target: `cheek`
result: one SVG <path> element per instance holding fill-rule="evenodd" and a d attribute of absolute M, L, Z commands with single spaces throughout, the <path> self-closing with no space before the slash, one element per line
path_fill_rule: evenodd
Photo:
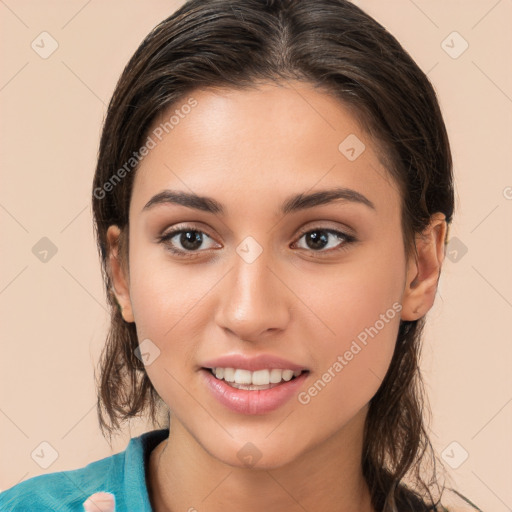
<path fill-rule="evenodd" d="M 188 394 L 183 391 L 184 386 L 190 393 L 191 370 L 197 363 L 197 340 L 205 337 L 201 333 L 209 314 L 205 305 L 208 298 L 208 292 L 214 288 L 219 278 L 218 273 L 202 271 L 195 265 L 177 265 L 172 263 L 162 247 L 137 246 L 134 242 L 134 250 L 130 257 L 130 294 L 139 341 L 150 340 L 149 348 L 159 355 L 151 364 L 146 366 L 146 371 L 154 387 L 167 404 L 179 409 L 181 403 L 186 407 Z"/>
<path fill-rule="evenodd" d="M 298 295 L 304 298 L 326 327 L 323 331 L 325 344 L 336 349 L 342 349 L 345 344 L 378 322 L 379 330 L 383 330 L 383 337 L 395 340 L 387 328 L 390 323 L 395 324 L 395 331 L 398 327 L 400 304 L 403 292 L 405 260 L 402 254 L 388 249 L 388 254 L 384 248 L 378 251 L 362 251 L 353 258 L 324 271 L 313 274 L 305 270 L 295 282 L 300 283 L 295 289 Z M 385 330 L 380 319 L 384 314 Z"/>
<path fill-rule="evenodd" d="M 390 365 L 395 347 L 399 327 L 401 306 L 398 300 L 393 301 L 388 289 L 385 294 L 373 286 L 363 287 L 361 281 L 345 280 L 345 292 L 335 300 L 325 299 L 324 319 L 335 333 L 316 339 L 314 355 L 317 364 L 311 377 L 308 387 L 299 394 L 298 401 L 312 417 L 321 416 L 326 425 L 337 425 L 344 424 L 369 402 L 378 390 Z"/>
<path fill-rule="evenodd" d="M 197 286 L 185 286 L 191 283 L 176 271 L 171 271 L 170 265 L 151 265 L 138 266 L 134 265 L 130 291 L 138 339 L 147 344 L 149 351 L 156 355 L 146 367 L 146 372 L 154 388 L 165 403 L 175 411 L 186 410 L 190 405 L 190 397 L 184 390 L 193 392 L 190 388 L 190 369 L 196 360 L 194 340 L 197 336 L 197 313 L 200 304 L 201 294 Z"/>
<path fill-rule="evenodd" d="M 315 411 L 335 423 L 356 413 L 375 395 L 389 367 L 393 355 L 400 322 L 401 300 L 404 281 L 403 266 L 405 262 L 400 254 L 381 251 L 377 261 L 375 255 L 367 260 L 363 254 L 358 262 L 353 262 L 345 267 L 341 266 L 331 275 L 317 279 L 314 287 L 309 287 L 308 303 L 319 307 L 315 311 L 328 329 L 317 330 L 316 340 L 311 329 L 310 334 L 315 340 L 314 358 L 317 362 L 314 378 L 299 400 L 310 412 Z"/>
<path fill-rule="evenodd" d="M 130 296 L 138 332 L 144 337 L 153 338 L 166 345 L 180 340 L 184 337 L 175 335 L 186 327 L 191 328 L 203 295 L 208 288 L 213 286 L 215 276 L 210 276 L 212 282 L 208 283 L 208 274 L 199 271 L 195 265 L 180 265 L 172 261 L 162 244 L 151 243 L 143 239 L 137 241 L 135 235 L 132 247 L 133 251 L 130 255 Z M 184 338 L 190 339 L 191 332 Z"/>

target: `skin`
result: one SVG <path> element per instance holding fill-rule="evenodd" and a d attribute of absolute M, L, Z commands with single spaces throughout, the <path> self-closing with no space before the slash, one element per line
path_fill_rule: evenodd
<path fill-rule="evenodd" d="M 369 402 L 378 389 L 390 363 L 401 318 L 410 321 L 421 317 L 432 307 L 444 253 L 446 223 L 443 214 L 435 214 L 429 227 L 417 241 L 417 257 L 406 258 L 400 224 L 400 198 L 397 186 L 379 160 L 376 146 L 343 104 L 306 83 L 288 82 L 243 90 L 213 89 L 193 91 L 198 104 L 144 159 L 136 174 L 129 214 L 129 269 L 123 262 L 117 246 L 119 228 L 109 227 L 110 267 L 115 290 L 125 321 L 136 323 L 139 340 L 150 339 L 161 353 L 146 370 L 155 388 L 171 410 L 171 435 L 152 452 L 147 484 L 155 511 L 185 511 L 194 507 L 198 512 L 262 511 L 373 511 L 361 468 L 364 423 Z M 306 406 L 294 398 L 271 413 L 248 416 L 231 411 L 215 400 L 203 383 L 199 370 L 203 361 L 226 354 L 273 354 L 306 366 L 311 371 L 301 391 L 307 390 L 349 347 L 358 334 L 378 320 L 396 302 L 403 308 Z M 278 212 L 282 202 L 291 195 L 343 186 L 355 190 L 372 202 L 375 209 L 354 201 L 338 201 L 285 215 Z M 224 215 L 194 210 L 181 205 L 161 204 L 143 212 L 144 205 L 156 194 L 167 188 L 212 197 L 224 205 Z M 175 257 L 157 237 L 182 224 L 205 233 L 192 257 Z M 328 234 L 328 246 L 315 248 L 301 232 L 333 228 L 357 237 L 352 243 Z M 357 159 L 351 162 L 337 148 L 349 134 L 355 134 L 367 147 Z M 235 250 L 247 236 L 252 236 L 264 250 L 256 260 L 248 264 Z M 262 453 L 254 468 L 246 468 L 236 454 L 249 441 Z M 178 235 L 166 243 L 185 251 Z"/>

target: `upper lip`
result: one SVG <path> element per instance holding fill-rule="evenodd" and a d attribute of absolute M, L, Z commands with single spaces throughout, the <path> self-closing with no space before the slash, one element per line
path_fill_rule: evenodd
<path fill-rule="evenodd" d="M 266 369 L 289 369 L 295 371 L 299 370 L 304 371 L 308 369 L 302 365 L 297 364 L 282 358 L 268 354 L 261 354 L 257 356 L 250 357 L 237 354 L 233 354 L 206 361 L 202 364 L 202 368 L 228 368 L 243 369 L 251 371 L 256 371 Z"/>

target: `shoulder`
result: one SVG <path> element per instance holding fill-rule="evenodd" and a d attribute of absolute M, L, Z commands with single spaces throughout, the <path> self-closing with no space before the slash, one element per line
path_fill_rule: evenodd
<path fill-rule="evenodd" d="M 469 499 L 453 488 L 447 487 L 444 488 L 439 502 L 435 506 L 428 504 L 413 491 L 405 487 L 401 487 L 400 505 L 399 510 L 405 512 L 457 512 L 484 512 Z"/>
<path fill-rule="evenodd" d="M 468 498 L 456 490 L 452 488 L 445 488 L 442 499 L 442 506 L 438 508 L 440 508 L 439 512 L 484 512 Z"/>
<path fill-rule="evenodd" d="M 102 485 L 103 480 L 102 475 L 106 476 L 107 480 L 115 480 L 117 462 L 119 458 L 119 454 L 92 463 L 80 469 L 44 474 L 26 480 L 14 486 L 0 494 L 0 511 L 42 510 L 83 511 L 82 503 Z"/>
<path fill-rule="evenodd" d="M 145 460 L 152 448 L 165 437 L 166 429 L 146 433 L 130 440 L 128 447 L 122 452 L 91 463 L 79 469 L 45 474 L 31 478 L 14 486 L 0 494 L 0 511 L 5 512 L 15 512 L 28 510 L 41 511 L 83 512 L 83 503 L 90 495 L 100 492 L 109 492 L 115 495 L 118 506 L 122 506 L 125 500 L 129 500 L 138 506 L 137 511 L 150 510 L 145 481 Z"/>

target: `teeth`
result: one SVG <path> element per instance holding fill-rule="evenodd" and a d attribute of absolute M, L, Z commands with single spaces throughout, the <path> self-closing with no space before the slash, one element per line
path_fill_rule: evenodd
<path fill-rule="evenodd" d="M 282 370 L 278 369 L 272 369 L 271 371 L 270 369 L 270 374 L 269 379 L 270 377 L 270 383 L 279 383 L 282 379 Z"/>
<path fill-rule="evenodd" d="M 290 381 L 294 376 L 297 377 L 302 373 L 300 369 L 295 371 L 288 369 L 265 369 L 252 372 L 244 369 L 224 368 L 212 368 L 212 371 L 217 379 L 232 383 L 244 385 L 265 386 L 272 384 L 276 384 L 282 381 Z"/>
<path fill-rule="evenodd" d="M 252 384 L 252 374 L 250 371 L 241 369 L 236 369 L 234 373 L 234 382 L 238 384 L 248 384 L 248 385 Z"/>
<path fill-rule="evenodd" d="M 227 382 L 234 382 L 234 378 L 235 370 L 232 368 L 227 368 L 223 369 L 222 368 L 218 369 L 222 372 L 222 370 L 224 374 L 223 379 Z M 223 377 L 221 377 L 217 377 L 220 379 Z"/>
<path fill-rule="evenodd" d="M 252 372 L 251 381 L 250 383 L 254 385 L 266 385 L 270 383 L 270 374 L 269 370 L 265 369 L 264 370 L 260 370 L 258 371 Z"/>
<path fill-rule="evenodd" d="M 286 369 L 288 370 L 283 370 L 282 375 L 283 379 L 286 381 L 287 381 L 291 380 L 294 374 L 295 373 L 291 370 Z"/>

